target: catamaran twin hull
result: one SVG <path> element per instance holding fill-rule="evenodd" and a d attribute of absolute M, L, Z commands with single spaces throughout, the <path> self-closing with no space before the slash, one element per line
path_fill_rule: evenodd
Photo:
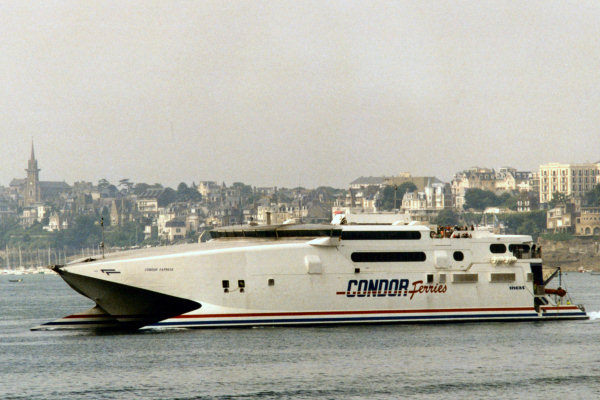
<path fill-rule="evenodd" d="M 92 309 L 44 324 L 33 329 L 59 329 L 86 328 L 135 329 L 145 327 L 224 327 L 369 323 L 402 323 L 576 319 L 588 319 L 583 306 L 571 304 L 563 289 L 550 289 L 546 286 L 555 275 L 545 277 L 541 261 L 530 236 L 496 235 L 482 231 L 461 231 L 439 235 L 424 226 L 284 225 L 286 226 L 224 228 L 212 232 L 213 240 L 206 243 L 146 249 L 52 267 L 71 287 L 97 304 Z"/>

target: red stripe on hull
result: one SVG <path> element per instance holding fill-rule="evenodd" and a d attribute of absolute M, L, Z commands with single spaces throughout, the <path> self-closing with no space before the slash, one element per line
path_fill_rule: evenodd
<path fill-rule="evenodd" d="M 482 308 L 462 309 L 458 308 L 454 309 L 428 309 L 406 310 L 377 310 L 355 311 L 334 311 L 312 312 L 285 312 L 263 313 L 248 313 L 226 314 L 207 314 L 181 315 L 173 318 L 181 319 L 196 318 L 251 317 L 270 317 L 293 316 L 337 315 L 361 315 L 384 314 L 419 313 L 431 313 L 474 312 L 493 312 L 528 311 L 535 311 L 534 307 L 517 307 L 515 308 Z"/>
<path fill-rule="evenodd" d="M 542 306 L 541 308 L 543 311 L 554 310 L 578 310 L 580 309 L 576 306 L 562 306 L 550 307 L 546 307 Z"/>

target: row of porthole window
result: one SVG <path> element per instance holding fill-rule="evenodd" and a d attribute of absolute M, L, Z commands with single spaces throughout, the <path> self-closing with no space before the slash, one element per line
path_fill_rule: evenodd
<path fill-rule="evenodd" d="M 222 280 L 222 286 L 224 290 L 225 294 L 226 293 L 230 291 L 230 284 L 229 280 Z M 238 280 L 238 288 L 241 293 L 243 293 L 245 289 L 245 281 L 243 280 Z M 273 278 L 269 278 L 271 279 L 268 279 L 268 286 L 274 286 L 275 282 Z"/>
<path fill-rule="evenodd" d="M 224 290 L 225 294 L 226 293 L 230 291 L 230 284 L 229 280 L 222 280 L 222 286 Z M 238 280 L 238 287 L 239 291 L 243 293 L 245 289 L 245 281 L 243 280 Z"/>

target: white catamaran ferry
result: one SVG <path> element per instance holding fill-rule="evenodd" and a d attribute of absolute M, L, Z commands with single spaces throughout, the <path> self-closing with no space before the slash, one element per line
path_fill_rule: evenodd
<path fill-rule="evenodd" d="M 144 327 L 223 327 L 371 323 L 404 323 L 588 319 L 584 306 L 572 304 L 568 295 L 560 286 L 546 287 L 561 271 L 543 271 L 540 252 L 527 235 L 499 235 L 470 228 L 431 228 L 421 225 L 396 223 L 384 225 L 309 225 L 241 226 L 216 229 L 211 232 L 212 240 L 204 243 L 152 248 L 114 254 L 51 267 L 74 289 L 96 303 L 91 309 L 44 324 L 33 329 L 107 328 L 118 329 L 136 329 Z"/>

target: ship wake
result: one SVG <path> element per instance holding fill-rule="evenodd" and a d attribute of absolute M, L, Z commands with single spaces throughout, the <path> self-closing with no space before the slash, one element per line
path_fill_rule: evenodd
<path fill-rule="evenodd" d="M 600 319 L 600 311 L 590 311 L 592 312 L 588 312 L 589 320 L 595 320 Z"/>

